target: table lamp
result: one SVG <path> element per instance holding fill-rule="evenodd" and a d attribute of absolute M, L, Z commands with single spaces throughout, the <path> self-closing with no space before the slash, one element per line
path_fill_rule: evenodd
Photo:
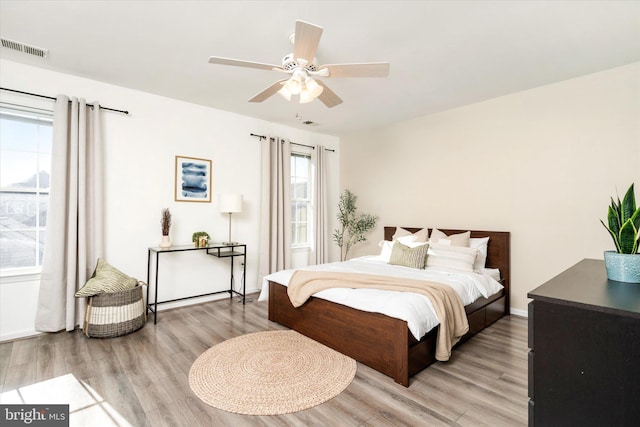
<path fill-rule="evenodd" d="M 219 211 L 222 213 L 227 213 L 229 216 L 229 230 L 228 241 L 223 243 L 227 245 L 235 244 L 238 242 L 231 242 L 231 213 L 238 213 L 242 212 L 243 196 L 242 194 L 219 194 Z"/>

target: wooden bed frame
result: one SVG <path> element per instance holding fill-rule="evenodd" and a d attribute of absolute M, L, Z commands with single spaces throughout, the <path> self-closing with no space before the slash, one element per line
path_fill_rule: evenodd
<path fill-rule="evenodd" d="M 287 295 L 286 287 L 274 282 L 269 282 L 269 320 L 282 324 L 357 360 L 390 377 L 405 387 L 409 387 L 409 378 L 434 362 L 437 327 L 425 335 L 420 341 L 416 340 L 408 329 L 407 322 L 378 313 L 366 312 L 318 298 L 311 297 L 302 307 L 294 308 Z M 465 307 L 469 323 L 469 331 L 459 342 L 464 341 L 488 326 L 509 312 L 510 266 L 510 232 L 471 231 L 471 237 L 490 237 L 488 247 L 487 268 L 499 268 L 501 272 L 503 291 L 487 299 L 482 297 L 473 303 Z M 397 227 L 384 227 L 386 240 L 390 240 Z M 461 233 L 467 230 L 452 230 L 440 229 L 447 234 Z M 402 227 L 413 232 L 422 228 Z"/>

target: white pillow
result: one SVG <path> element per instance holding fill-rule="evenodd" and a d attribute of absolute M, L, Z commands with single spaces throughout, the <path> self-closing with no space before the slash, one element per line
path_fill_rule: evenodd
<path fill-rule="evenodd" d="M 499 269 L 491 268 L 484 268 L 483 271 L 496 281 L 499 282 L 500 282 L 501 278 L 500 270 Z"/>
<path fill-rule="evenodd" d="M 469 247 L 470 231 L 465 232 L 448 236 L 443 232 L 437 229 L 432 229 L 431 235 L 429 239 L 430 243 L 435 244 L 447 244 L 451 246 L 465 247 Z"/>
<path fill-rule="evenodd" d="M 481 272 L 485 268 L 487 255 L 487 250 L 489 239 L 489 237 L 485 237 L 481 238 L 470 238 L 470 242 L 469 247 L 478 249 L 478 254 L 475 261 L 474 267 L 474 271 Z"/>
<path fill-rule="evenodd" d="M 428 243 L 428 228 L 424 228 L 413 234 L 407 230 L 400 227 L 397 227 L 395 232 L 392 237 L 392 241 L 381 240 L 378 245 L 381 249 L 380 257 L 389 262 L 394 242 L 397 241 L 412 248 Z"/>
<path fill-rule="evenodd" d="M 403 237 L 409 236 L 413 236 L 415 239 L 415 241 L 422 242 L 428 242 L 428 228 L 424 228 L 412 234 L 412 233 L 405 229 L 398 227 L 397 226 L 396 231 L 392 237 L 392 240 L 398 240 Z"/>
<path fill-rule="evenodd" d="M 380 256 L 382 259 L 388 263 L 391 255 L 394 242 L 384 240 L 379 242 L 379 246 L 381 247 L 381 251 Z"/>
<path fill-rule="evenodd" d="M 453 269 L 461 271 L 470 272 L 474 272 L 474 265 L 479 249 L 456 246 L 452 246 L 436 244 L 431 244 L 428 250 L 427 262 L 426 267 L 437 267 Z"/>
<path fill-rule="evenodd" d="M 416 237 L 414 235 L 410 234 L 411 235 L 408 235 L 396 238 L 395 240 L 405 245 L 407 245 L 416 241 Z"/>
<path fill-rule="evenodd" d="M 416 242 L 428 242 L 429 232 L 428 233 L 428 228 L 424 228 L 414 233 L 413 234 L 414 237 Z"/>
<path fill-rule="evenodd" d="M 390 259 L 392 251 L 395 241 L 391 241 L 381 240 L 378 245 L 381 248 L 380 257 L 388 263 Z M 398 238 L 400 239 L 395 240 L 411 248 L 413 248 L 424 245 L 428 244 L 428 242 L 418 242 L 414 241 L 415 237 L 416 236 L 411 235 Z"/>
<path fill-rule="evenodd" d="M 411 247 L 409 248 L 414 248 L 419 246 L 428 245 L 428 242 L 424 242 L 412 241 L 414 242 L 409 242 L 404 245 Z"/>
<path fill-rule="evenodd" d="M 407 230 L 404 229 L 399 227 L 396 227 L 396 230 L 392 237 L 392 241 L 404 236 L 410 236 L 412 233 Z"/>

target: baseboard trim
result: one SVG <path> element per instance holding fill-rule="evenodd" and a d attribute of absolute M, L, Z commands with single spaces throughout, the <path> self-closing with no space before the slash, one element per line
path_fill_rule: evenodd
<path fill-rule="evenodd" d="M 230 297 L 226 295 L 212 297 L 195 299 L 189 302 L 184 301 L 177 303 L 164 305 L 161 309 L 159 305 L 158 312 L 162 311 L 190 305 L 195 305 Z M 34 331 L 24 331 L 24 332 L 0 335 L 0 343 L 10 341 L 33 337 L 44 334 L 44 332 Z M 510 314 L 527 318 L 528 316 L 528 311 L 519 309 L 511 308 L 510 310 Z M 247 291 L 247 298 L 251 294 L 257 293 L 257 290 Z M 257 300 L 257 295 L 251 295 L 253 297 Z M 148 314 L 151 316 L 154 314 L 150 313 Z"/>
<path fill-rule="evenodd" d="M 519 309 L 511 308 L 510 310 L 510 314 L 519 316 L 527 318 L 528 316 L 528 311 Z"/>
<path fill-rule="evenodd" d="M 29 338 L 45 334 L 45 332 L 35 331 L 25 331 L 23 332 L 0 335 L 0 343 L 17 340 Z"/>

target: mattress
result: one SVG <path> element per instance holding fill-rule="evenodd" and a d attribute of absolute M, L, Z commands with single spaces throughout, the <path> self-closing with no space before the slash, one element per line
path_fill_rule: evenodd
<path fill-rule="evenodd" d="M 480 272 L 466 272 L 450 269 L 431 267 L 424 269 L 418 269 L 395 265 L 391 265 L 384 259 L 379 256 L 366 256 L 345 261 L 305 267 L 306 270 L 358 273 L 399 277 L 443 283 L 452 287 L 456 292 L 465 306 L 472 303 L 481 297 L 487 298 L 501 291 L 503 287 L 496 279 L 497 271 L 487 269 Z M 430 301 L 426 296 L 410 292 L 402 292 L 368 289 L 332 288 L 317 293 L 312 296 L 364 311 L 379 313 L 406 321 L 409 331 L 418 340 L 440 323 Z M 280 271 L 264 277 L 259 302 L 268 300 L 268 282 L 272 281 L 287 286 L 295 270 Z"/>

